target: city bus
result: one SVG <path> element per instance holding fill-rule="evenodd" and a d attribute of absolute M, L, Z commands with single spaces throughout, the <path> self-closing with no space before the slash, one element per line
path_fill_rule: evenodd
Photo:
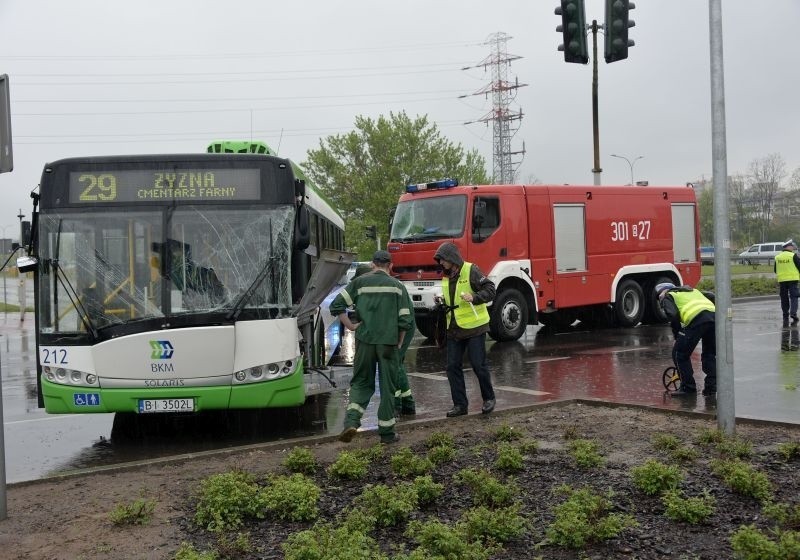
<path fill-rule="evenodd" d="M 32 231 L 26 255 L 17 260 L 21 272 L 34 271 L 34 283 L 39 403 L 48 413 L 159 412 L 193 413 L 210 410 L 301 406 L 309 391 L 309 373 L 324 367 L 340 329 L 318 307 L 347 268 L 353 256 L 344 252 L 344 224 L 340 215 L 309 185 L 297 178 L 290 160 L 258 153 L 227 153 L 223 143 L 217 153 L 66 158 L 46 165 L 35 198 Z M 260 143 L 252 143 L 247 152 L 258 152 Z"/>

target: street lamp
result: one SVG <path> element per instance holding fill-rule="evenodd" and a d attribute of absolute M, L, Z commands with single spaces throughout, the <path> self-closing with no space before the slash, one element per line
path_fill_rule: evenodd
<path fill-rule="evenodd" d="M 628 164 L 630 168 L 631 180 L 630 184 L 633 185 L 635 184 L 634 179 L 634 166 L 636 161 L 643 158 L 645 156 L 638 156 L 631 161 L 626 157 L 614 154 L 610 154 L 610 156 L 615 158 L 624 159 Z"/>

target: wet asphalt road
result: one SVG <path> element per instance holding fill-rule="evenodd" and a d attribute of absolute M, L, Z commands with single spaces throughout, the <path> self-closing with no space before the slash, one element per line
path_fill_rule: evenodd
<path fill-rule="evenodd" d="M 347 398 L 346 382 L 331 393 L 312 397 L 302 409 L 213 413 L 184 417 L 99 414 L 89 415 L 48 415 L 36 407 L 33 322 L 31 313 L 21 325 L 18 313 L 0 314 L 0 347 L 5 435 L 6 476 L 9 483 L 31 480 L 71 470 L 177 454 L 317 434 L 336 433 L 341 430 Z M 701 395 L 690 399 L 674 399 L 665 393 L 661 380 L 663 369 L 671 364 L 672 337 L 668 326 L 641 326 L 630 329 L 583 330 L 579 324 L 567 332 L 557 333 L 531 326 L 523 338 L 513 343 L 488 343 L 488 355 L 500 409 L 558 399 L 585 398 L 694 411 L 715 411 L 716 402 Z M 783 349 L 800 346 L 798 328 L 781 329 L 778 298 L 735 302 L 734 311 L 735 416 L 800 424 L 800 351 Z M 407 354 L 406 362 L 420 418 L 442 418 L 451 404 L 445 373 L 443 351 L 418 337 Z M 474 376 L 466 372 L 471 413 L 479 413 L 481 404 Z M 364 428 L 375 428 L 377 403 L 373 400 L 363 420 Z M 702 387 L 698 350 L 693 357 L 698 387 Z"/>

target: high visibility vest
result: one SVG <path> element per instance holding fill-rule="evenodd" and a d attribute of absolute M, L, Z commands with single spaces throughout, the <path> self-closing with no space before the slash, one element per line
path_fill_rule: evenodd
<path fill-rule="evenodd" d="M 679 311 L 681 325 L 685 327 L 699 314 L 703 311 L 708 311 L 715 312 L 715 305 L 698 290 L 694 289 L 690 292 L 678 291 L 670 291 L 669 293 L 672 297 Z"/>
<path fill-rule="evenodd" d="M 454 315 L 456 323 L 460 328 L 469 329 L 484 325 L 489 322 L 489 314 L 485 303 L 471 305 L 460 297 L 460 293 L 468 293 L 473 294 L 469 279 L 472 263 L 465 262 L 460 271 L 455 292 L 455 299 L 457 306 L 453 314 L 447 312 L 447 325 L 450 326 L 451 316 Z M 447 306 L 451 306 L 449 283 L 449 278 L 445 276 L 442 280 L 443 298 Z"/>
<path fill-rule="evenodd" d="M 800 280 L 800 273 L 794 263 L 794 252 L 784 250 L 775 257 L 775 263 L 777 278 L 778 282 L 796 281 Z"/>

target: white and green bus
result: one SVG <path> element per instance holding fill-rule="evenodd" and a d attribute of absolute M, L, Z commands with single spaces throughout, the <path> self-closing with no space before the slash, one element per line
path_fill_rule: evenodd
<path fill-rule="evenodd" d="M 198 412 L 206 410 L 287 407 L 303 404 L 311 386 L 321 390 L 319 380 L 309 383 L 310 373 L 325 367 L 339 336 L 339 326 L 319 312 L 319 305 L 350 264 L 351 256 L 343 252 L 343 218 L 312 188 L 296 177 L 291 161 L 263 153 L 262 143 L 218 143 L 203 154 L 82 157 L 61 160 L 45 165 L 37 196 L 28 253 L 17 261 L 21 271 L 34 270 L 39 402 L 49 413 L 156 412 Z"/>

